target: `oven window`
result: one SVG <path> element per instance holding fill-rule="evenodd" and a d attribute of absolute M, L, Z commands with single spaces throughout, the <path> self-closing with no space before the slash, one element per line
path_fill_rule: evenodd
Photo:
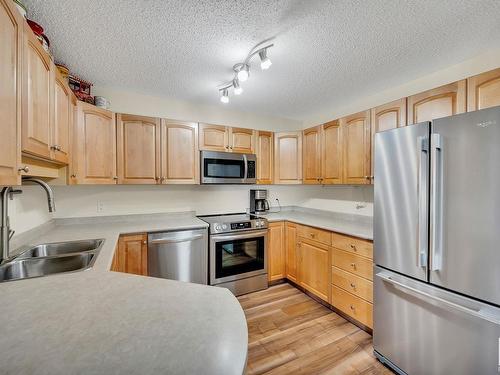
<path fill-rule="evenodd" d="M 204 161 L 204 177 L 219 178 L 237 178 L 239 179 L 244 178 L 244 169 L 245 165 L 243 160 L 231 160 L 221 159 L 205 158 Z"/>
<path fill-rule="evenodd" d="M 217 242 L 216 245 L 216 279 L 228 276 L 238 275 L 253 271 L 264 269 L 264 236 L 255 238 Z"/>

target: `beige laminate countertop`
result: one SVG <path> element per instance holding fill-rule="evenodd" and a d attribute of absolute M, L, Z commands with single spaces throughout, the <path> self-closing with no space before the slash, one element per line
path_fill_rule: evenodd
<path fill-rule="evenodd" d="M 208 224 L 189 214 L 135 215 L 128 220 L 116 218 L 104 219 L 60 220 L 38 229 L 41 233 L 30 233 L 12 241 L 18 244 L 23 243 L 22 237 L 33 236 L 36 240 L 27 240 L 30 244 L 83 239 L 106 239 L 92 270 L 10 282 L 0 283 L 0 374 L 242 374 L 246 363 L 248 340 L 247 325 L 243 311 L 236 298 L 227 289 L 109 271 L 119 234 L 198 228 L 204 228 Z"/>
<path fill-rule="evenodd" d="M 326 211 L 296 207 L 292 208 L 285 208 L 279 212 L 273 212 L 275 209 L 274 206 L 269 214 L 263 216 L 271 222 L 282 221 L 289 221 L 305 225 L 310 226 L 365 239 L 373 240 L 373 225 L 372 218 L 368 216 L 343 214 Z"/>

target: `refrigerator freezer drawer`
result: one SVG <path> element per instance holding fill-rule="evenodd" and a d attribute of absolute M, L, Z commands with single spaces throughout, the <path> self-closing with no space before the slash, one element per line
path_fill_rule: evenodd
<path fill-rule="evenodd" d="M 466 298 L 380 268 L 376 266 L 374 285 L 374 348 L 377 353 L 405 372 L 412 375 L 427 374 L 498 374 L 500 363 L 500 309 L 495 307 Z"/>

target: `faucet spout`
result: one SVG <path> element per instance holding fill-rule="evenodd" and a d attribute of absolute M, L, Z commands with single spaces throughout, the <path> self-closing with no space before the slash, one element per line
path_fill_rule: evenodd
<path fill-rule="evenodd" d="M 52 189 L 47 183 L 42 180 L 34 178 L 28 177 L 30 178 L 25 178 L 21 181 L 26 182 L 32 182 L 37 184 L 41 186 L 45 191 L 47 195 L 48 208 L 49 212 L 55 212 L 55 204 L 54 195 Z"/>

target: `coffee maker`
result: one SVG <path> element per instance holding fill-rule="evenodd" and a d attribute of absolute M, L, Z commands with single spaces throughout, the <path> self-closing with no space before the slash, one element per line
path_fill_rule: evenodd
<path fill-rule="evenodd" d="M 267 199 L 268 197 L 268 191 L 263 189 L 250 189 L 250 214 L 265 214 L 269 209 L 269 203 Z"/>

